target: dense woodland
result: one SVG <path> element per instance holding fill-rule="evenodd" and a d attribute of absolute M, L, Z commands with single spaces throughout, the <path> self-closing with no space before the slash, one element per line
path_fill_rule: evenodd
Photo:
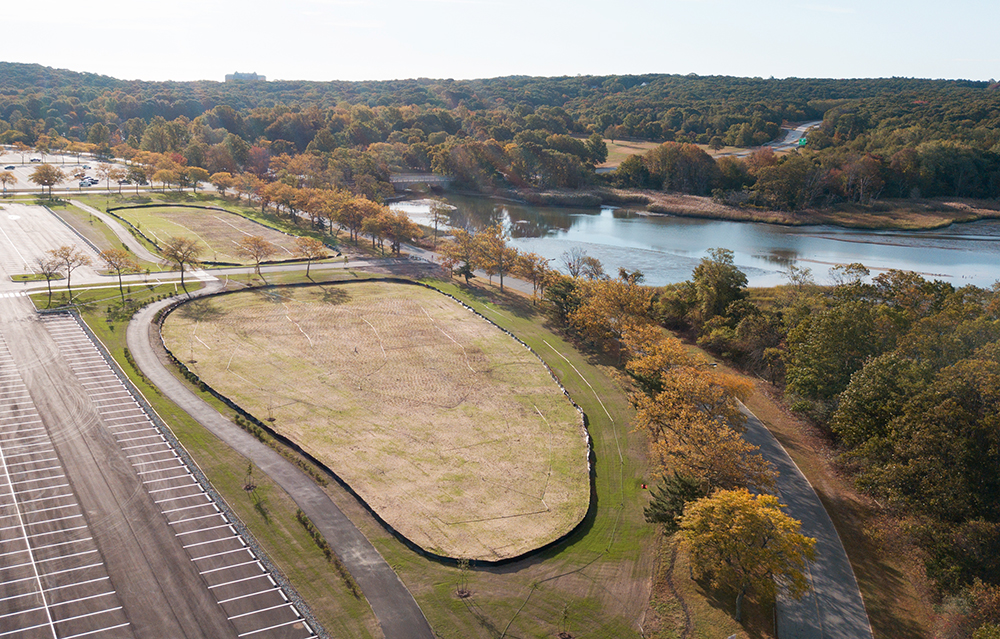
<path fill-rule="evenodd" d="M 0 63 L 0 142 L 50 150 L 94 149 L 103 155 L 131 158 L 137 150 L 169 155 L 176 164 L 235 175 L 246 170 L 268 180 L 271 157 L 309 155 L 314 166 L 307 180 L 313 188 L 342 188 L 378 201 L 393 194 L 388 175 L 402 171 L 432 171 L 453 176 L 462 187 L 476 190 L 618 186 L 710 195 L 730 204 L 791 210 L 849 202 L 868 206 L 883 198 L 940 197 L 996 198 L 1000 193 L 1000 94 L 992 83 L 894 78 L 864 80 L 774 79 L 656 75 L 543 78 L 512 77 L 464 81 L 422 79 L 384 82 L 140 82 L 22 64 Z M 695 145 L 754 147 L 777 136 L 783 121 L 823 120 L 802 151 L 779 158 L 763 151 L 744 161 L 726 157 L 716 161 Z M 607 157 L 602 138 L 625 137 L 664 142 L 642 157 L 633 157 L 609 177 L 595 175 L 594 167 Z"/>

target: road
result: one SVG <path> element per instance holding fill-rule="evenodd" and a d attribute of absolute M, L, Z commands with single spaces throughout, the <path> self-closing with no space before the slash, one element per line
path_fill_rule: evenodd
<path fill-rule="evenodd" d="M 748 418 L 745 439 L 760 448 L 761 453 L 778 471 L 777 492 L 789 515 L 802 522 L 801 533 L 816 539 L 816 560 L 808 565 L 808 577 L 812 590 L 799 601 L 782 595 L 777 602 L 777 639 L 871 639 L 872 632 L 860 591 L 846 551 L 833 523 L 812 487 L 781 445 L 760 421 L 746 407 L 741 408 Z"/>

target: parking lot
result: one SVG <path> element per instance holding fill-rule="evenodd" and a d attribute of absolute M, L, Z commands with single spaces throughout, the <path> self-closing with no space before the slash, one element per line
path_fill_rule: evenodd
<path fill-rule="evenodd" d="M 8 172 L 14 175 L 16 182 L 8 186 L 7 190 L 39 189 L 40 187 L 30 181 L 31 174 L 40 164 L 49 164 L 63 171 L 65 179 L 53 187 L 57 190 L 67 190 L 83 191 L 100 187 L 106 187 L 106 181 L 102 181 L 97 174 L 97 167 L 101 162 L 88 156 L 78 156 L 66 154 L 41 154 L 34 152 L 26 153 L 22 159 L 22 155 L 0 147 L 0 171 Z M 113 180 L 110 187 L 117 190 L 120 186 Z M 89 183 L 84 185 L 78 176 L 84 176 Z M 121 165 L 116 165 L 120 168 L 126 168 Z"/>
<path fill-rule="evenodd" d="M 197 480 L 179 454 L 111 368 L 73 315 L 46 315 L 44 324 L 99 414 L 103 425 L 109 432 L 195 568 L 205 587 L 224 612 L 237 637 L 284 638 L 303 638 L 315 636 L 312 629 L 268 572 L 254 551 L 238 533 L 229 517 Z"/>
<path fill-rule="evenodd" d="M 133 637 L 132 629 L 80 505 L 41 418 L 14 363 L 4 338 L 0 335 L 0 594 L 0 637 L 35 638 L 102 636 L 107 637 Z"/>

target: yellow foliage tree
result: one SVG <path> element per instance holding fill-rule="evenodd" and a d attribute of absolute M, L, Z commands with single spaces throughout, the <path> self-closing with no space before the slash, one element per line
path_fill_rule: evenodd
<path fill-rule="evenodd" d="M 767 488 L 773 485 L 775 472 L 754 446 L 741 438 L 746 419 L 737 400 L 750 396 L 751 385 L 736 377 L 720 373 L 697 362 L 687 353 L 678 339 L 666 336 L 657 326 L 632 326 L 624 336 L 625 347 L 631 356 L 625 367 L 638 389 L 629 397 L 636 410 L 634 429 L 648 434 L 651 455 L 658 465 L 660 474 L 675 473 L 699 479 L 712 487 L 731 488 L 742 486 Z"/>
<path fill-rule="evenodd" d="M 695 575 L 708 578 L 714 586 L 732 588 L 736 593 L 735 619 L 740 622 L 744 597 L 753 592 L 772 599 L 779 585 L 790 595 L 797 598 L 809 591 L 809 584 L 804 575 L 805 561 L 815 559 L 815 539 L 800 534 L 800 522 L 782 512 L 777 497 L 767 494 L 755 495 L 744 489 L 718 491 L 687 506 L 680 523 L 681 534 L 688 547 L 692 569 Z"/>

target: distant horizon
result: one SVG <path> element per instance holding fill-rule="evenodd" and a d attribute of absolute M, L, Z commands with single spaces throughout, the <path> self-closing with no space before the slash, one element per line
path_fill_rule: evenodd
<path fill-rule="evenodd" d="M 192 79 L 179 79 L 175 78 L 157 79 L 120 77 L 109 73 L 49 65 L 38 62 L 1 60 L 0 63 L 38 65 L 48 68 L 82 74 L 92 74 L 107 77 L 124 82 L 145 82 L 154 83 L 177 82 L 213 82 L 226 83 L 225 76 L 236 74 L 256 74 L 267 79 L 262 82 L 390 82 L 420 80 L 463 82 L 481 80 L 488 80 L 506 77 L 528 77 L 549 78 L 572 77 L 601 77 L 614 76 L 621 77 L 658 75 L 663 76 L 726 77 L 737 79 L 782 80 L 794 79 L 807 80 L 874 80 L 900 78 L 904 79 L 952 82 L 972 82 L 995 83 L 995 78 L 980 79 L 976 78 L 908 76 L 899 75 L 835 77 L 831 76 L 752 76 L 721 73 L 684 73 L 668 71 L 652 71 L 621 73 L 584 73 L 543 75 L 520 73 L 487 76 L 465 77 L 443 77 L 422 75 L 418 76 L 354 79 L 331 78 L 327 79 L 311 78 L 291 78 L 275 77 L 255 70 L 235 69 L 226 71 L 220 79 L 207 77 Z"/>
<path fill-rule="evenodd" d="M 995 25 L 1000 23 L 1000 3 L 971 0 L 942 3 L 929 0 L 808 0 L 805 4 L 791 0 L 622 0 L 613 6 L 599 0 L 579 0 L 571 5 L 543 0 L 288 0 L 279 7 L 263 0 L 176 0 L 168 6 L 113 0 L 93 0 L 84 7 L 69 0 L 49 0 L 43 12 L 23 1 L 4 6 L 5 23 L 14 27 L 4 33 L 0 58 L 147 82 L 223 81 L 226 73 L 253 71 L 273 80 L 327 82 L 414 79 L 479 79 L 512 76 L 636 75 L 649 72 L 703 76 L 854 79 L 891 77 L 985 81 L 1000 76 L 1000 55 L 995 46 Z"/>

